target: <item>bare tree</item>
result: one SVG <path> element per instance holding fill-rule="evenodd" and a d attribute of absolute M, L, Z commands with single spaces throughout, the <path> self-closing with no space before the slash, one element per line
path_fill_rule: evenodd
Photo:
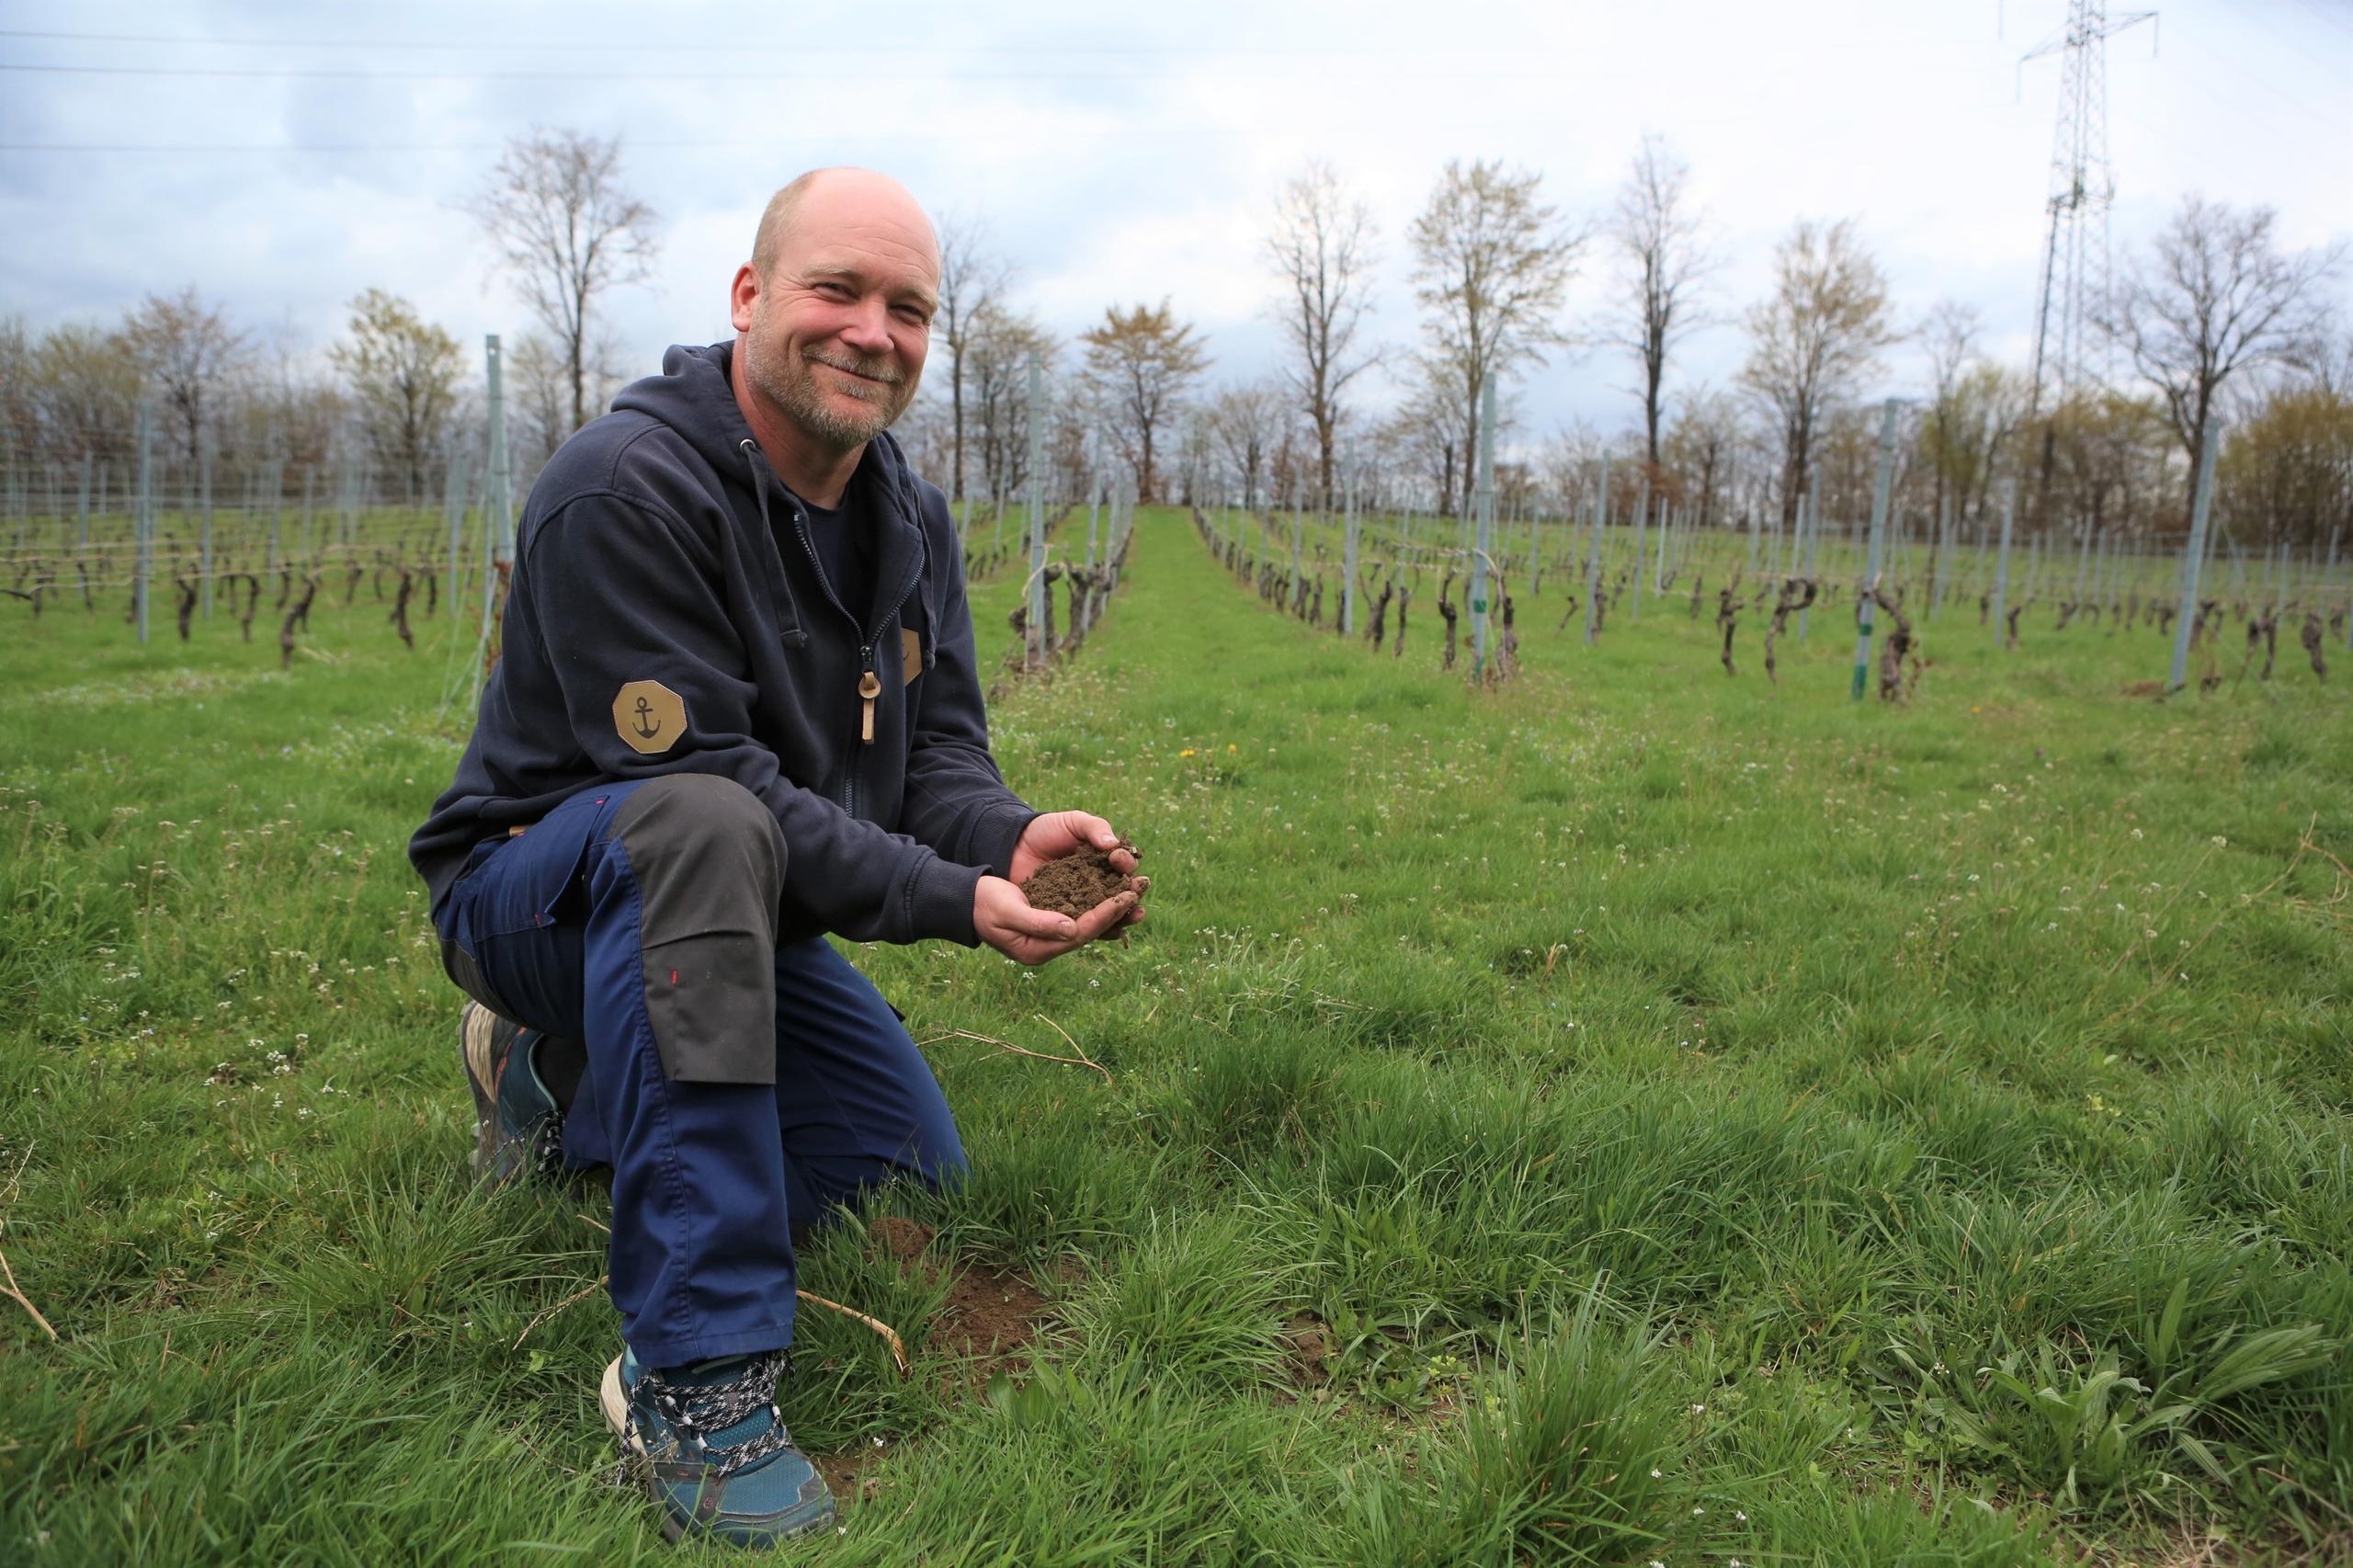
<path fill-rule="evenodd" d="M 1734 403 L 1725 392 L 1703 387 L 1681 400 L 1662 448 L 1669 472 L 1665 488 L 1700 530 L 1711 529 L 1729 508 L 1727 493 L 1733 459 L 1743 441 L 1742 420 Z"/>
<path fill-rule="evenodd" d="M 596 323 L 592 320 L 600 297 L 611 289 L 644 280 L 658 248 L 657 214 L 618 185 L 620 142 L 570 131 L 538 131 L 511 140 L 484 187 L 465 205 L 508 264 L 519 294 L 545 329 L 567 369 L 572 429 L 586 422 L 595 371 Z"/>
<path fill-rule="evenodd" d="M 139 393 L 140 366 L 131 346 L 122 334 L 86 324 L 66 324 L 51 330 L 30 347 L 22 382 L 7 378 L 24 389 L 45 431 L 53 455 L 70 460 L 103 454 L 131 427 Z"/>
<path fill-rule="evenodd" d="M 170 298 L 151 294 L 126 319 L 122 333 L 146 378 L 160 390 L 179 426 L 187 460 L 193 464 L 199 457 L 207 409 L 243 358 L 247 342 L 244 333 L 231 326 L 222 308 L 204 306 L 193 286 Z"/>
<path fill-rule="evenodd" d="M 1411 226 L 1418 297 L 1426 307 L 1425 334 L 1432 358 L 1444 362 L 1464 397 L 1462 459 L 1455 470 L 1459 491 L 1465 493 L 1479 441 L 1478 407 L 1486 381 L 1522 363 L 1540 362 L 1546 350 L 1568 342 L 1556 319 L 1588 236 L 1539 199 L 1540 173 L 1508 171 L 1501 162 L 1449 160 L 1427 206 Z"/>
<path fill-rule="evenodd" d="M 426 464 L 438 451 L 454 405 L 461 362 L 458 342 L 443 329 L 422 319 L 407 301 L 371 288 L 351 300 L 350 341 L 330 347 L 329 358 L 348 379 L 374 451 L 400 473 L 413 505 L 423 494 Z"/>
<path fill-rule="evenodd" d="M 1894 341 L 1885 281 L 1875 261 L 1859 246 L 1851 220 L 1825 225 L 1802 219 L 1777 250 L 1773 291 L 1746 313 L 1753 348 L 1739 379 L 1768 408 L 1779 426 L 1782 462 L 1779 503 L 1783 528 L 1791 530 L 1817 426 L 1826 408 L 1851 394 L 1882 347 Z"/>
<path fill-rule="evenodd" d="M 1285 292 L 1276 312 L 1293 357 L 1285 372 L 1302 398 L 1318 443 L 1319 491 L 1326 505 L 1332 493 L 1336 434 L 1345 414 L 1340 400 L 1348 383 L 1377 361 L 1378 355 L 1358 350 L 1358 342 L 1367 307 L 1375 227 L 1368 207 L 1345 188 L 1329 165 L 1316 159 L 1284 185 L 1276 200 L 1274 224 L 1266 241 L 1268 256 Z"/>
<path fill-rule="evenodd" d="M 1088 374 L 1113 421 L 1113 429 L 1138 474 L 1137 500 L 1147 504 L 1157 498 L 1154 450 L 1157 433 L 1182 403 L 1188 386 L 1211 362 L 1190 324 L 1176 321 L 1167 299 L 1156 308 L 1140 304 L 1128 311 L 1107 306 L 1103 324 L 1080 335 L 1087 348 Z"/>
<path fill-rule="evenodd" d="M 967 368 L 972 381 L 983 477 L 991 499 L 1001 505 L 1010 491 L 1026 480 L 1028 451 L 1026 366 L 1032 354 L 1051 367 L 1060 349 L 1052 335 L 1033 318 L 1010 312 L 998 301 L 984 301 L 968 318 Z"/>
<path fill-rule="evenodd" d="M 1701 323 L 1695 295 L 1715 264 L 1697 215 L 1690 210 L 1686 192 L 1689 170 L 1657 135 L 1644 135 L 1621 190 L 1608 233 L 1621 257 L 1620 311 L 1615 320 L 1617 343 L 1633 353 L 1642 368 L 1647 460 L 1655 473 L 1660 459 L 1663 376 L 1672 349 Z"/>
<path fill-rule="evenodd" d="M 1476 406 L 1465 403 L 1459 366 L 1433 356 L 1417 354 L 1413 359 L 1415 375 L 1395 416 L 1391 442 L 1430 483 L 1438 510 L 1449 508 L 1460 478 L 1467 487 L 1468 479 L 1460 472 L 1467 446 L 1465 418 Z"/>
<path fill-rule="evenodd" d="M 986 250 L 984 225 L 977 219 L 942 213 L 933 219 L 940 259 L 938 306 L 934 321 L 934 335 L 949 347 L 951 468 L 949 500 L 960 504 L 965 496 L 965 356 L 971 346 L 973 319 L 1000 297 L 1009 278 L 1010 267 Z"/>
<path fill-rule="evenodd" d="M 569 364 L 563 350 L 539 333 L 528 333 L 507 346 L 502 369 L 511 451 L 517 461 L 544 465 L 572 431 Z"/>
<path fill-rule="evenodd" d="M 2192 194 L 2154 241 L 2147 256 L 2130 267 L 2113 296 L 2109 329 L 2130 354 L 2136 371 L 2160 392 L 2175 433 L 2191 456 L 2190 495 L 2198 490 L 2203 437 L 2218 394 L 2232 376 L 2249 368 L 2313 358 L 2326 342 L 2326 319 L 2314 283 L 2333 275 L 2344 253 L 2340 245 L 2286 256 L 2274 248 L 2274 210 L 2260 206 L 2243 212 Z"/>
<path fill-rule="evenodd" d="M 1982 517 L 1989 505 L 2004 447 L 2028 418 L 2033 390 L 2024 371 L 1978 358 L 1966 365 L 1953 385 L 1949 402 L 1939 405 L 1946 423 L 1937 458 L 1944 467 L 1943 476 L 1956 488 L 1959 516 Z"/>
<path fill-rule="evenodd" d="M 1212 403 L 1208 415 L 1209 431 L 1243 482 L 1245 508 L 1255 509 L 1260 502 L 1260 478 L 1286 425 L 1287 401 L 1281 387 L 1264 380 L 1236 383 L 1222 390 Z"/>
<path fill-rule="evenodd" d="M 1920 427 L 1925 455 L 1933 483 L 1933 500 L 1937 515 L 1941 518 L 1949 484 L 1957 484 L 1969 449 L 1961 430 L 1961 382 L 1963 372 L 1975 354 L 1975 342 L 1981 324 L 1977 307 L 1949 299 L 1939 301 L 1924 317 L 1918 331 L 1929 357 L 1932 401 Z"/>
<path fill-rule="evenodd" d="M 2220 456 L 2216 494 L 2232 517 L 2250 526 L 2256 537 L 2268 542 L 2287 540 L 2310 549 L 2353 528 L 2353 398 L 2319 372 L 2279 379 L 2247 400 Z"/>
<path fill-rule="evenodd" d="M 34 411 L 34 343 L 21 312 L 0 313 L 0 455 L 13 462 L 24 447 L 40 442 L 43 437 L 37 428 Z"/>

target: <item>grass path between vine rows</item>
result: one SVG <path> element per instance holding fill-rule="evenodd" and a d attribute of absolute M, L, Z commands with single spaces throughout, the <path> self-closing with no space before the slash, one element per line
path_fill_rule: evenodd
<path fill-rule="evenodd" d="M 1223 572 L 1180 513 L 1146 509 L 1126 581 L 1088 645 L 1043 680 L 991 673 L 998 756 L 1027 799 L 1104 813 L 1144 848 L 1153 914 L 1133 939 L 1032 971 L 956 947 L 850 949 L 926 1042 L 977 1168 L 960 1194 L 882 1193 L 803 1253 L 802 1287 L 898 1328 L 913 1373 L 862 1324 L 805 1305 L 786 1417 L 845 1495 L 841 1531 L 792 1555 L 846 1563 L 2240 1563 L 2328 1561 L 2353 1543 L 2353 1274 L 2348 874 L 2353 854 L 2353 725 L 2344 688 L 2284 678 L 2168 706 L 2121 698 L 2162 650 L 2081 626 L 2002 655 L 1958 612 L 1922 628 L 1932 664 L 1909 708 L 1848 703 L 1849 623 L 1820 613 L 1771 686 L 1719 669 L 1712 626 L 1655 605 L 1586 650 L 1540 596 L 1521 604 L 1522 676 L 1483 692 L 1438 669 L 1435 592 L 1417 594 L 1402 660 L 1286 619 Z M 465 725 L 440 699 L 466 654 L 439 619 L 404 653 L 369 602 L 327 606 L 290 673 L 221 619 L 141 651 L 116 617 L 60 608 L 0 626 L 0 1242 L 21 1301 L 0 1295 L 0 1561 L 44 1563 L 665 1562 L 651 1505 L 608 1487 L 594 1382 L 616 1346 L 594 1188 L 483 1195 L 465 1174 L 471 1112 L 405 837 L 449 775 Z M 982 648 L 1001 656 L 1017 572 L 974 589 Z"/>

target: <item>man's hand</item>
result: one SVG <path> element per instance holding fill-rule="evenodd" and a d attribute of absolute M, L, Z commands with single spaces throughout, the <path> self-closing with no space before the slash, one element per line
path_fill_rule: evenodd
<path fill-rule="evenodd" d="M 975 887 L 974 926 L 982 942 L 1025 965 L 1038 965 L 1081 947 L 1121 925 L 1142 918 L 1138 892 L 1121 892 L 1077 918 L 1033 907 L 1014 881 L 993 876 L 983 876 Z"/>
<path fill-rule="evenodd" d="M 1030 821 L 1017 844 L 1007 879 L 1017 885 L 1048 862 L 1067 857 L 1091 846 L 1107 852 L 1114 868 L 1123 875 L 1135 875 L 1138 860 L 1106 820 L 1080 811 L 1046 812 Z"/>
<path fill-rule="evenodd" d="M 1107 821 L 1079 811 L 1041 813 L 1023 832 L 1013 854 L 1009 878 L 983 877 L 975 890 L 975 929 L 983 942 L 1024 964 L 1040 964 L 1110 932 L 1143 921 L 1142 894 L 1149 887 L 1149 879 L 1137 876 L 1137 857 Z M 1116 871 L 1136 879 L 1135 890 L 1114 896 L 1076 918 L 1030 906 L 1018 885 L 1043 866 L 1090 847 L 1104 850 Z"/>

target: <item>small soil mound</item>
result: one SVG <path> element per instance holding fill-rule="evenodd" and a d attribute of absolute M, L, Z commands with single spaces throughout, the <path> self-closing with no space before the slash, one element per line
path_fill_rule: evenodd
<path fill-rule="evenodd" d="M 1027 1351 L 1037 1337 L 1049 1309 L 1044 1298 L 1029 1280 L 1013 1272 L 976 1267 L 958 1275 L 929 1339 L 959 1354 L 983 1358 L 979 1370 L 983 1385 L 990 1373 L 1000 1369 L 1017 1374 L 1028 1369 Z"/>
<path fill-rule="evenodd" d="M 918 1331 L 924 1342 L 961 1357 L 976 1358 L 974 1387 L 984 1387 L 991 1374 L 1001 1369 L 1017 1375 L 1028 1369 L 1028 1352 L 1051 1312 L 1047 1301 L 1030 1279 L 1017 1272 L 974 1264 L 954 1269 L 948 1296 L 937 1319 Z M 907 1268 L 933 1278 L 940 1265 L 925 1257 L 935 1233 L 932 1227 L 904 1218 L 887 1216 L 867 1222 L 870 1255 L 887 1257 Z"/>
<path fill-rule="evenodd" d="M 885 1216 L 870 1221 L 867 1226 L 870 1253 L 888 1257 L 903 1266 L 911 1265 L 918 1260 L 932 1240 L 933 1229 L 915 1221 L 895 1216 Z"/>
<path fill-rule="evenodd" d="M 1290 1366 L 1294 1384 L 1302 1389 L 1319 1387 L 1329 1380 L 1328 1363 L 1334 1358 L 1336 1348 L 1329 1327 L 1319 1315 L 1310 1311 L 1292 1314 L 1285 1323 L 1284 1335 L 1286 1358 Z"/>
<path fill-rule="evenodd" d="M 1108 899 L 1133 889 L 1136 880 L 1115 869 L 1107 852 L 1088 847 L 1076 854 L 1048 862 L 1019 885 L 1032 907 L 1074 917 L 1083 915 Z"/>

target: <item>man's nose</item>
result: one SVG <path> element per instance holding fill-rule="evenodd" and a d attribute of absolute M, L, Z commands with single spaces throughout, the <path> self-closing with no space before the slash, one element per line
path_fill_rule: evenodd
<path fill-rule="evenodd" d="M 844 343 L 862 353 L 879 355 L 890 353 L 894 346 L 888 328 L 888 306 L 883 301 L 870 298 L 859 302 L 841 334 Z"/>

